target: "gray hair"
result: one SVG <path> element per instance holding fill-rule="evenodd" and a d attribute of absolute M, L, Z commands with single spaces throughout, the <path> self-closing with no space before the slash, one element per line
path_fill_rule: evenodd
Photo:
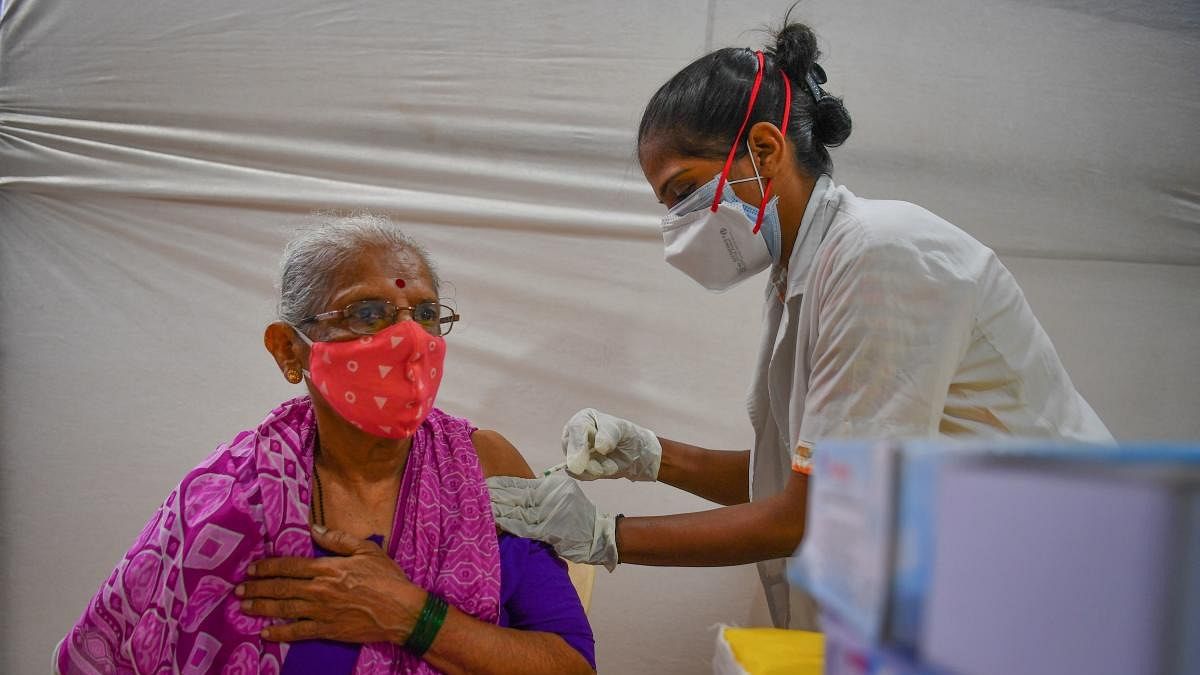
<path fill-rule="evenodd" d="M 436 270 L 426 249 L 385 216 L 362 212 L 347 216 L 320 213 L 314 215 L 315 223 L 302 229 L 286 244 L 279 265 L 277 284 L 279 295 L 277 313 L 281 320 L 294 324 L 318 312 L 328 300 L 335 274 L 347 262 L 367 249 L 376 248 L 410 253 L 420 260 L 428 273 L 436 292 L 440 285 Z"/>

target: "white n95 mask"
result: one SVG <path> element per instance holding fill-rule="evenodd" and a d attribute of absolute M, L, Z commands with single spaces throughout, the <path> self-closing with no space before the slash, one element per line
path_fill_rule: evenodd
<path fill-rule="evenodd" d="M 715 211 L 711 208 L 720 175 L 699 188 L 669 211 L 663 218 L 661 227 L 665 250 L 665 258 L 668 263 L 710 291 L 724 291 L 763 271 L 771 264 L 773 256 L 766 243 L 766 237 L 775 237 L 777 252 L 780 233 L 775 197 L 768 203 L 763 219 L 761 236 L 754 231 L 759 209 L 741 201 L 730 187 L 730 183 L 759 180 L 754 178 L 726 182 L 721 201 Z"/>
<path fill-rule="evenodd" d="M 762 82 L 765 62 L 763 52 L 758 50 L 755 54 L 758 63 L 744 118 L 719 175 L 674 206 L 661 221 L 666 261 L 709 290 L 723 291 L 761 272 L 781 256 L 781 233 L 776 198 L 772 198 L 772 180 L 763 181 L 756 164 L 748 136 L 746 142 L 755 176 L 735 181 L 727 181 L 741 140 L 746 132 Z M 730 186 L 736 182 L 757 181 L 762 199 L 760 208 L 739 199 Z M 779 69 L 784 91 L 784 108 L 779 128 L 786 136 L 791 104 L 791 84 L 785 72 Z"/>

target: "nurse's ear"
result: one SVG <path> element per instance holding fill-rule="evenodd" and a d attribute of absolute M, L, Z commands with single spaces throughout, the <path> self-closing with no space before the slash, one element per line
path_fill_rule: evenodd
<path fill-rule="evenodd" d="M 786 173 L 794 163 L 794 159 L 788 150 L 786 139 L 778 127 L 769 122 L 761 121 L 752 126 L 747 136 L 749 148 L 760 175 L 765 179 L 779 177 L 781 173 Z"/>

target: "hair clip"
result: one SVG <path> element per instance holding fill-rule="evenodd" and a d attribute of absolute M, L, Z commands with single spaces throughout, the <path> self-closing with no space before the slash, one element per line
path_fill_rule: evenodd
<path fill-rule="evenodd" d="M 406 287 L 406 281 L 402 278 L 394 278 L 394 285 L 398 288 L 402 289 Z"/>
<path fill-rule="evenodd" d="M 823 90 L 820 85 L 827 82 L 827 76 L 824 70 L 819 64 L 813 63 L 806 76 L 806 84 L 809 91 L 815 101 L 819 101 L 827 95 Z"/>

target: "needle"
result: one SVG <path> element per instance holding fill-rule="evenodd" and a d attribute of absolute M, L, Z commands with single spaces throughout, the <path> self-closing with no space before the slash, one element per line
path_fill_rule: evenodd
<path fill-rule="evenodd" d="M 566 463 L 565 461 L 561 464 L 557 464 L 549 468 L 548 467 L 546 471 L 542 471 L 541 474 L 542 478 L 544 478 L 552 473 L 555 473 L 564 470 L 566 467 Z"/>

